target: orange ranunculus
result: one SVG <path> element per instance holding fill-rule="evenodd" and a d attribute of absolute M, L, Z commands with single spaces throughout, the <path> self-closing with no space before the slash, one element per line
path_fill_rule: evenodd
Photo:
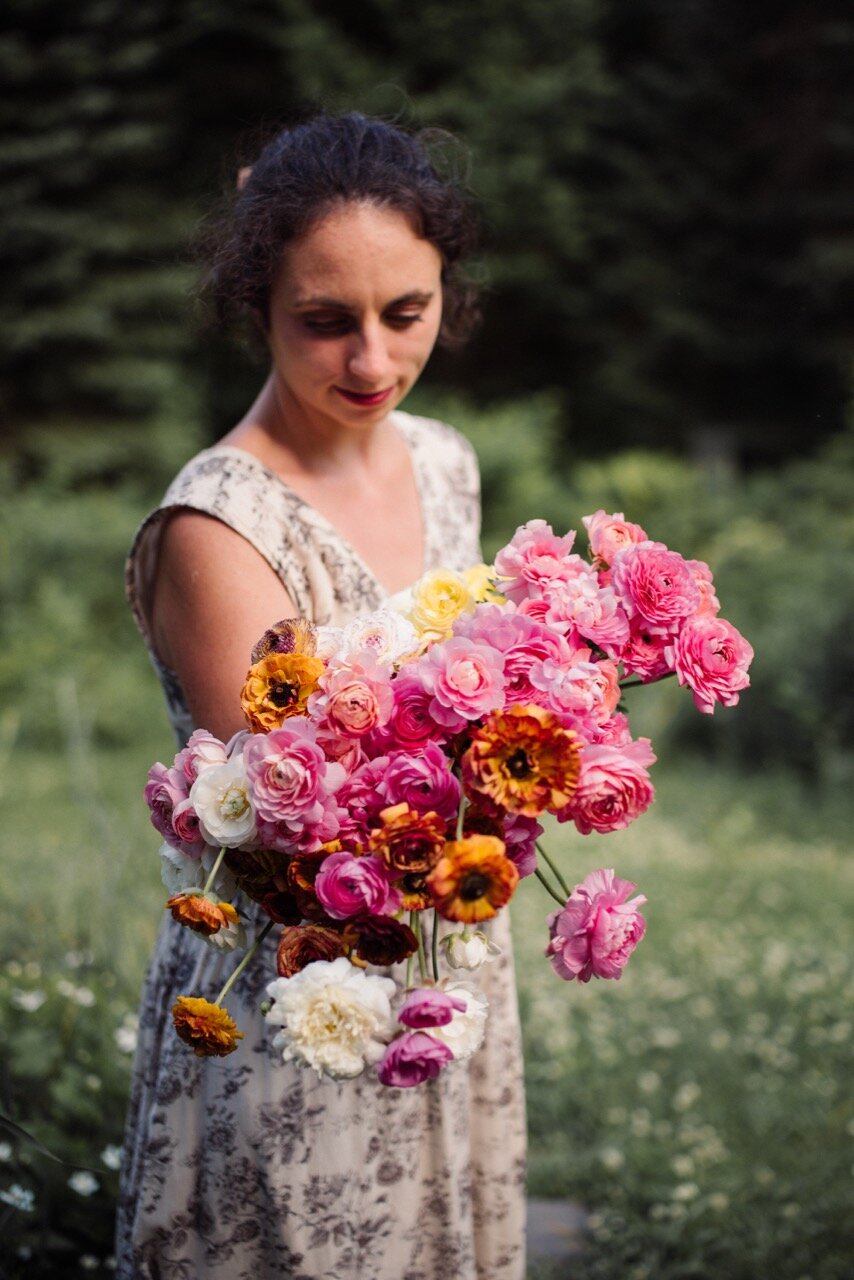
<path fill-rule="evenodd" d="M 237 1041 L 243 1038 L 234 1021 L 223 1007 L 200 998 L 180 996 L 172 1008 L 173 1023 L 180 1039 L 192 1047 L 197 1056 L 226 1056 L 238 1048 Z"/>
<path fill-rule="evenodd" d="M 467 923 L 474 923 L 493 917 L 511 898 L 519 879 L 518 869 L 506 854 L 504 842 L 496 837 L 487 835 L 473 835 L 458 841 L 447 842 L 445 854 L 426 879 L 436 908 L 446 919 Z"/>
<path fill-rule="evenodd" d="M 189 892 L 180 892 L 171 897 L 166 904 L 166 909 L 170 909 L 174 920 L 200 934 L 211 936 L 231 924 L 239 923 L 239 914 L 232 904 L 222 901 L 215 901 L 203 893 Z"/>
<path fill-rule="evenodd" d="M 444 850 L 446 827 L 445 821 L 435 812 L 421 813 L 413 809 L 405 802 L 383 809 L 379 815 L 381 826 L 370 831 L 369 848 L 391 869 L 406 873 L 426 873 L 437 863 Z"/>
<path fill-rule="evenodd" d="M 277 971 L 280 977 L 290 977 L 316 960 L 330 961 L 347 954 L 347 945 L 340 934 L 329 928 L 314 924 L 289 926 L 282 930 L 277 949 Z"/>
<path fill-rule="evenodd" d="M 314 656 L 316 652 L 317 640 L 316 627 L 306 618 L 291 618 L 279 621 L 266 631 L 254 647 L 251 654 L 251 664 L 258 664 L 263 658 L 275 653 Z"/>
<path fill-rule="evenodd" d="M 557 811 L 568 803 L 577 785 L 581 760 L 581 741 L 576 733 L 563 727 L 554 714 L 536 705 L 517 705 L 487 716 L 482 726 L 471 732 L 471 743 L 462 760 L 464 784 L 468 790 L 485 795 L 510 812 L 536 817 L 545 810 Z"/>
<path fill-rule="evenodd" d="M 318 688 L 318 681 L 325 668 L 324 660 L 298 653 L 271 653 L 249 668 L 241 696 L 241 705 L 249 727 L 254 732 L 269 732 L 281 726 L 289 716 L 306 714 L 307 699 Z"/>
<path fill-rule="evenodd" d="M 425 874 L 417 873 L 407 873 L 395 881 L 395 887 L 401 894 L 401 906 L 404 911 L 417 911 L 426 909 L 432 905 L 432 899 Z"/>

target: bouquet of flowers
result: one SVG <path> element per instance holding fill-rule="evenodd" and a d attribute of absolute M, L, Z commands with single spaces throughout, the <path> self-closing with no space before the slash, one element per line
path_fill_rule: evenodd
<path fill-rule="evenodd" d="M 232 984 L 272 928 L 278 925 L 277 971 L 263 1008 L 283 1056 L 338 1080 L 374 1067 L 386 1086 L 416 1086 L 479 1047 L 487 1014 L 486 1000 L 471 981 L 454 980 L 489 960 L 497 948 L 480 926 L 508 904 L 521 878 L 534 874 L 555 900 L 546 953 L 557 976 L 586 983 L 592 976 L 618 978 L 645 929 L 637 887 L 608 869 L 594 870 L 572 889 L 541 844 L 539 817 L 546 812 L 586 833 L 623 829 L 650 806 L 654 793 L 648 770 L 655 759 L 649 739 L 633 739 L 621 701 L 623 689 L 675 675 L 704 714 L 737 703 L 753 653 L 745 638 L 721 617 L 710 568 L 649 539 L 641 527 L 602 509 L 585 518 L 590 558 L 573 552 L 575 534 L 556 535 L 542 519 L 522 525 L 491 566 L 479 565 L 463 574 L 435 569 L 383 608 L 339 629 L 290 618 L 269 629 L 254 648 L 241 699 L 248 727 L 226 743 L 198 729 L 170 766 L 154 764 L 144 793 L 162 839 L 162 865 L 172 916 L 218 949 L 244 947 L 247 923 L 267 919 L 215 1001 L 182 995 L 172 1009 L 176 1033 L 200 1055 L 226 1056 L 243 1036 L 222 1004 Z M 405 982 L 389 975 L 391 967 L 406 961 Z"/>

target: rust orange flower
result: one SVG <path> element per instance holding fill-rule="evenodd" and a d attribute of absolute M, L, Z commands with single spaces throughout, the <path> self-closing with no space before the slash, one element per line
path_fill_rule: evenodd
<path fill-rule="evenodd" d="M 347 945 L 340 934 L 329 928 L 313 924 L 283 928 L 277 950 L 277 971 L 280 977 L 291 977 L 314 961 L 319 960 L 330 961 L 347 954 Z"/>
<path fill-rule="evenodd" d="M 318 688 L 318 681 L 325 668 L 324 660 L 298 653 L 271 653 L 249 668 L 241 696 L 241 705 L 249 727 L 254 732 L 269 732 L 281 726 L 289 716 L 305 714 L 307 699 Z"/>
<path fill-rule="evenodd" d="M 471 731 L 471 744 L 462 759 L 463 779 L 467 790 L 485 795 L 510 812 L 536 817 L 545 810 L 558 811 L 568 803 L 577 785 L 581 760 L 581 741 L 575 731 L 564 728 L 553 713 L 533 704 L 516 706 L 488 715 L 482 726 Z"/>
<path fill-rule="evenodd" d="M 514 863 L 507 857 L 503 841 L 491 835 L 475 835 L 446 843 L 444 855 L 427 878 L 434 904 L 441 915 L 448 919 L 465 923 L 474 923 L 493 917 L 511 898 L 519 880 L 519 873 Z"/>
<path fill-rule="evenodd" d="M 432 905 L 432 898 L 425 874 L 413 873 L 407 873 L 395 882 L 395 888 L 401 893 L 401 906 L 404 911 L 417 911 L 426 909 Z"/>
<path fill-rule="evenodd" d="M 445 821 L 435 812 L 421 813 L 413 809 L 405 802 L 383 809 L 379 815 L 381 826 L 370 831 L 369 847 L 391 869 L 407 873 L 426 873 L 437 863 L 444 850 L 446 827 Z"/>
<path fill-rule="evenodd" d="M 388 966 L 406 959 L 417 950 L 418 944 L 415 934 L 408 925 L 391 917 L 366 915 L 347 921 L 343 936 L 345 941 L 356 953 L 356 957 L 365 963 L 380 966 Z"/>
<path fill-rule="evenodd" d="M 189 1045 L 197 1056 L 226 1056 L 238 1048 L 237 1041 L 243 1038 L 234 1021 L 223 1007 L 200 998 L 180 996 L 172 1008 L 173 1023 L 180 1039 Z"/>
<path fill-rule="evenodd" d="M 166 903 L 166 909 L 170 910 L 174 920 L 198 933 L 208 936 L 215 934 L 230 924 L 239 924 L 239 915 L 234 906 L 227 902 L 214 900 L 202 893 L 182 892 L 172 896 Z"/>

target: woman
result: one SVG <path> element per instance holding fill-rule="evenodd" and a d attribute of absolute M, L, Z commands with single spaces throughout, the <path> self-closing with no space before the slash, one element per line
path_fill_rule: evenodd
<path fill-rule="evenodd" d="M 267 339 L 271 371 L 253 406 L 219 444 L 189 462 L 137 535 L 127 570 L 131 602 L 166 691 L 173 723 L 181 741 L 198 725 L 224 738 L 244 727 L 238 698 L 254 641 L 277 619 L 302 614 L 317 623 L 343 624 L 440 564 L 461 570 L 478 560 L 479 486 L 473 451 L 451 428 L 398 410 L 440 336 L 458 337 L 471 317 L 472 300 L 457 269 L 473 243 L 471 214 L 457 189 L 437 176 L 419 139 L 379 121 L 350 116 L 318 118 L 276 137 L 246 175 L 220 239 L 208 284 L 221 315 L 253 320 Z M 371 1073 L 337 1085 L 280 1061 L 259 1011 L 264 985 L 275 972 L 273 941 L 231 991 L 227 1007 L 246 1037 L 230 1060 L 195 1058 L 173 1034 L 168 1013 L 179 994 L 214 994 L 234 966 L 168 920 L 161 932 L 144 996 L 119 1216 L 119 1276 L 244 1278 L 517 1280 L 524 1272 L 524 1119 L 517 1018 L 506 921 L 497 922 L 494 935 L 504 954 L 478 976 L 491 1005 L 486 1045 L 472 1058 L 415 1090 L 381 1087 Z"/>

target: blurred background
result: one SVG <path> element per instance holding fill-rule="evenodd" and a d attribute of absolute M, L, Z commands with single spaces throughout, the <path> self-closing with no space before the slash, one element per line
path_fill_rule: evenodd
<path fill-rule="evenodd" d="M 6 0 L 0 25 L 0 406 L 0 797 L 5 840 L 0 1008 L 0 1110 L 70 1164 L 58 1164 L 8 1125 L 0 1135 L 0 1276 L 109 1274 L 118 1151 L 139 984 L 161 910 L 156 841 L 140 798 L 147 765 L 173 753 L 158 689 L 122 598 L 122 562 L 135 527 L 184 460 L 232 426 L 264 376 L 263 366 L 202 329 L 195 303 L 191 238 L 263 134 L 314 108 L 354 109 L 454 131 L 468 151 L 444 144 L 445 163 L 464 168 L 485 220 L 483 326 L 465 351 L 437 356 L 407 407 L 453 421 L 478 448 L 484 476 L 486 552 L 492 553 L 522 520 L 542 515 L 563 532 L 597 507 L 624 512 L 656 538 L 713 566 L 724 613 L 755 645 L 753 684 L 737 708 L 701 718 L 677 688 L 634 690 L 629 711 L 659 752 L 657 806 L 634 829 L 599 840 L 548 833 L 570 880 L 611 864 L 649 895 L 649 934 L 620 984 L 567 989 L 542 959 L 547 905 L 536 884 L 525 884 L 514 905 L 528 1069 L 532 1193 L 580 1202 L 589 1217 L 572 1265 L 531 1259 L 531 1278 L 837 1280 L 850 1275 L 852 969 L 847 915 L 854 900 L 848 841 L 854 762 L 854 434 L 851 391 L 854 255 L 854 16 L 844 4 L 715 0 L 493 0 L 339 3 L 334 0 L 141 0 Z"/>

